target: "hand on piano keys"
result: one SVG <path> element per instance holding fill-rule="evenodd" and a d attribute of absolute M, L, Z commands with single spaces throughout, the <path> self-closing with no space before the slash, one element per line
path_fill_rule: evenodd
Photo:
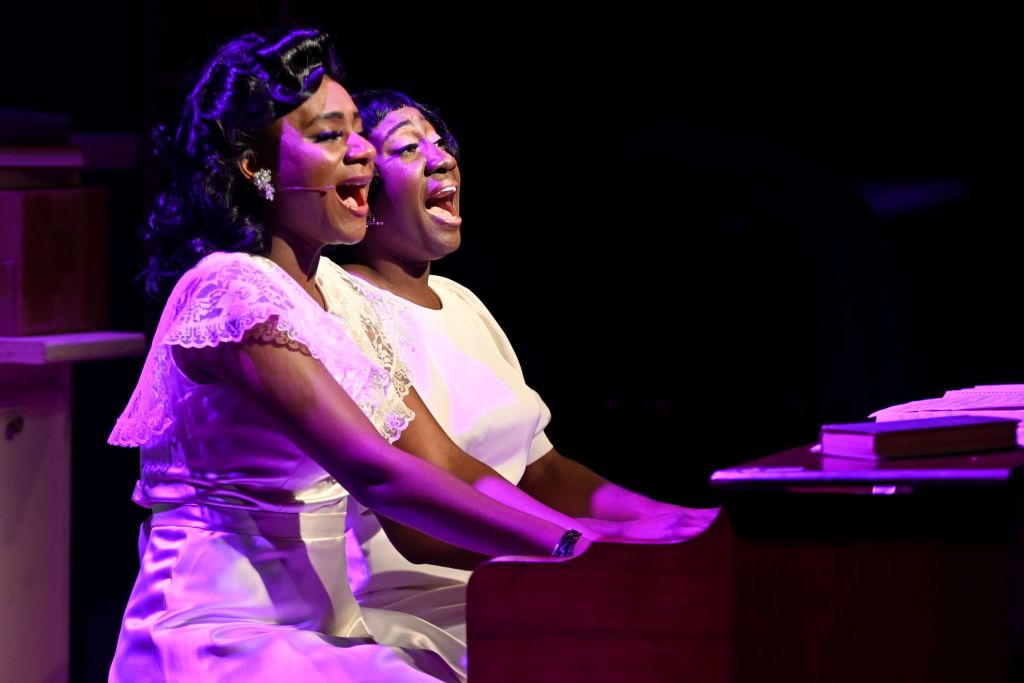
<path fill-rule="evenodd" d="M 666 506 L 667 511 L 634 520 L 617 521 L 589 518 L 579 518 L 582 524 L 603 537 L 601 540 L 612 542 L 670 542 L 690 540 L 704 532 L 714 521 L 719 513 L 720 508 L 689 508 L 677 506 Z"/>

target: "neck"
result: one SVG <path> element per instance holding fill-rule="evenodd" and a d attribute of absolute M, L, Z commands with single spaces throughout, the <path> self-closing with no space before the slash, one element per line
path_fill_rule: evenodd
<path fill-rule="evenodd" d="M 323 245 L 316 246 L 297 240 L 289 240 L 287 234 L 276 233 L 271 236 L 271 243 L 268 258 L 280 267 L 290 276 L 315 300 L 322 306 L 326 306 L 322 296 L 317 288 L 315 279 L 319 262 L 320 255 Z"/>
<path fill-rule="evenodd" d="M 435 293 L 429 288 L 430 261 L 412 261 L 398 257 L 393 253 L 371 248 L 361 244 L 358 248 L 351 250 L 345 254 L 344 265 L 345 269 L 367 280 L 378 287 L 418 305 L 429 308 L 440 308 L 440 301 Z"/>

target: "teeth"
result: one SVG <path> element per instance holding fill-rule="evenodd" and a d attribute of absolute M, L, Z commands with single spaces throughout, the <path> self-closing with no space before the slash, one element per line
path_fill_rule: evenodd
<path fill-rule="evenodd" d="M 453 194 L 455 193 L 456 189 L 455 187 L 446 187 L 430 195 L 430 198 L 433 199 L 442 197 Z"/>

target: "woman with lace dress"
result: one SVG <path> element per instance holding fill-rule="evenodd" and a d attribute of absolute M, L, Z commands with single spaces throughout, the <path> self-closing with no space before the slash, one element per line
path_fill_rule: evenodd
<path fill-rule="evenodd" d="M 326 35 L 310 29 L 272 35 L 249 34 L 223 45 L 203 69 L 169 145 L 169 178 L 149 217 L 147 285 L 154 291 L 174 281 L 136 389 L 110 436 L 111 444 L 140 448 L 141 474 L 133 500 L 153 510 L 140 533 L 140 571 L 128 603 L 110 674 L 110 681 L 454 681 L 464 679 L 457 653 L 447 650 L 443 632 L 401 613 L 359 608 L 347 580 L 344 529 L 349 496 L 383 516 L 480 555 L 521 554 L 566 556 L 585 548 L 593 531 L 531 499 L 499 477 L 480 477 L 472 486 L 391 444 L 400 437 L 410 450 L 457 453 L 419 398 L 392 346 L 397 323 L 381 319 L 371 300 L 347 294 L 344 280 L 325 283 L 318 268 L 324 245 L 358 242 L 366 231 L 367 193 L 377 153 L 363 137 L 358 109 L 340 83 L 338 67 Z"/>
<path fill-rule="evenodd" d="M 455 140 L 437 111 L 395 91 L 370 91 L 356 96 L 367 136 L 377 150 L 375 178 L 370 190 L 371 220 L 366 237 L 356 245 L 342 249 L 334 256 L 348 272 L 324 258 L 321 267 L 325 280 L 351 284 L 353 274 L 360 279 L 346 290 L 362 292 L 385 319 L 407 318 L 411 342 L 401 353 L 412 373 L 413 384 L 432 414 L 463 451 L 433 460 L 466 481 L 497 474 L 551 507 L 588 520 L 590 527 L 639 540 L 684 540 L 699 534 L 713 521 L 718 509 L 692 509 L 657 501 L 608 481 L 581 464 L 560 454 L 544 433 L 551 414 L 539 395 L 527 385 L 515 352 L 497 321 L 473 292 L 452 280 L 430 274 L 430 263 L 458 249 L 462 219 L 459 213 L 461 180 Z M 375 515 L 354 503 L 348 520 L 353 533 L 348 566 L 359 604 L 409 613 L 443 630 L 465 645 L 465 586 L 479 557 L 394 524 Z"/>

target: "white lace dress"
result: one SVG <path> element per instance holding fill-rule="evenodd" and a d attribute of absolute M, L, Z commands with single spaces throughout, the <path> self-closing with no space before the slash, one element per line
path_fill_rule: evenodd
<path fill-rule="evenodd" d="M 389 332 L 377 323 L 374 311 L 357 299 L 330 304 L 343 315 L 328 315 L 287 274 L 266 258 L 238 253 L 210 254 L 182 277 L 167 302 L 137 388 L 109 438 L 113 445 L 141 447 L 141 475 L 133 500 L 153 510 L 140 535 L 140 572 L 128 603 L 110 675 L 110 681 L 266 682 L 277 681 L 456 681 L 462 678 L 435 653 L 445 651 L 445 634 L 402 614 L 359 609 L 347 580 L 344 531 L 348 494 L 334 479 L 287 438 L 269 427 L 259 404 L 219 383 L 196 384 L 175 367 L 171 347 L 203 347 L 239 340 L 250 327 L 274 318 L 281 340 L 303 345 L 322 363 L 371 420 L 383 437 L 393 441 L 413 416 L 402 401 L 408 385 L 389 350 Z M 388 636 L 382 645 L 377 630 Z"/>
<path fill-rule="evenodd" d="M 526 384 L 520 364 L 504 332 L 482 302 L 470 290 L 449 279 L 430 275 L 429 285 L 442 301 L 441 310 L 420 307 L 351 275 L 324 257 L 319 267 L 325 291 L 336 291 L 331 306 L 339 304 L 345 297 L 360 293 L 372 305 L 380 320 L 400 322 L 397 347 L 415 387 L 434 417 L 462 449 L 492 467 L 507 480 L 518 484 L 527 466 L 553 449 L 544 431 L 551 413 L 538 394 Z M 410 564 L 390 542 L 373 514 L 354 501 L 350 506 L 349 572 L 355 595 L 362 606 L 405 612 L 445 631 L 464 648 L 465 644 L 465 588 L 471 572 L 427 564 Z M 345 315 L 344 306 L 337 313 Z"/>

